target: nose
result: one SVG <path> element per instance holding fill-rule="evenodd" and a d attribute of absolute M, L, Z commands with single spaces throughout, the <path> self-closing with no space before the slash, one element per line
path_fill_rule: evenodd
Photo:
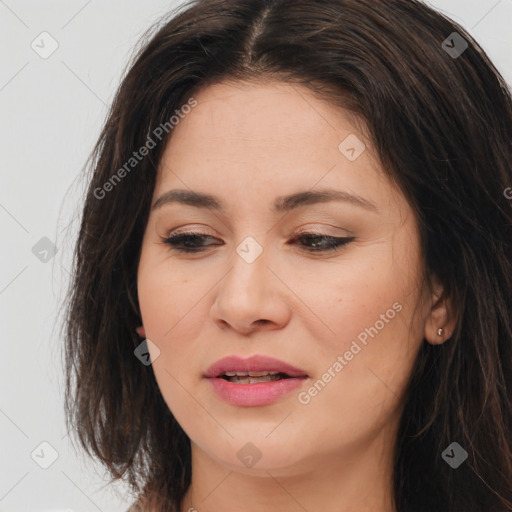
<path fill-rule="evenodd" d="M 277 330 L 284 327 L 289 321 L 291 310 L 287 294 L 288 289 L 278 277 L 270 265 L 269 251 L 263 250 L 262 254 L 254 261 L 250 263 L 245 260 L 234 251 L 231 268 L 216 287 L 217 293 L 215 300 L 211 308 L 211 318 L 222 329 L 232 329 L 247 336 L 255 331 Z"/>

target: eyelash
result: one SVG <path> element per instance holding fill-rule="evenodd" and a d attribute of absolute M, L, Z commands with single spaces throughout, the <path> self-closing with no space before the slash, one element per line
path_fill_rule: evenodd
<path fill-rule="evenodd" d="M 291 240 L 294 242 L 301 239 L 320 239 L 327 242 L 323 249 L 305 248 L 304 251 L 312 253 L 327 252 L 334 251 L 348 244 L 353 241 L 356 237 L 336 237 L 315 233 L 305 233 L 301 233 Z M 207 246 L 200 246 L 184 248 L 176 247 L 177 244 L 190 242 L 192 239 L 196 240 L 209 238 L 214 239 L 214 237 L 205 234 L 189 232 L 190 233 L 182 233 L 163 239 L 164 243 L 170 246 L 171 250 L 173 250 L 184 253 L 196 253 L 203 252 Z"/>

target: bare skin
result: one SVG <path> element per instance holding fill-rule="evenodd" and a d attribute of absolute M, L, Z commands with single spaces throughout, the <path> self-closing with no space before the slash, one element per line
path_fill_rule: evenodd
<path fill-rule="evenodd" d="M 181 505 L 181 511 L 312 512 L 394 512 L 392 497 L 392 457 L 407 381 L 424 336 L 431 343 L 442 343 L 451 335 L 455 320 L 438 284 L 433 291 L 425 285 L 417 224 L 409 203 L 385 175 L 367 139 L 350 116 L 315 97 L 308 89 L 284 84 L 223 83 L 206 88 L 195 96 L 199 104 L 175 127 L 162 159 L 154 194 L 154 201 L 173 188 L 216 195 L 225 207 L 223 212 L 171 202 L 152 209 L 144 236 L 138 272 L 138 292 L 145 334 L 161 352 L 151 351 L 155 376 L 165 401 L 192 442 L 192 483 Z M 211 364 L 228 354 L 246 357 L 256 354 L 271 356 L 307 371 L 308 377 L 301 386 L 269 405 L 246 407 L 232 405 L 218 397 L 204 373 Z M 271 208 L 276 198 L 301 191 L 314 191 L 330 188 L 365 200 L 366 207 L 351 199 L 303 205 L 287 212 L 274 213 Z M 165 244 L 165 238 L 185 231 L 212 237 L 193 242 L 204 250 L 190 255 Z M 331 251 L 308 252 L 312 245 L 327 246 L 323 240 L 294 240 L 301 232 L 351 240 Z M 235 250 L 250 235 L 263 252 L 250 264 Z M 337 147 L 351 134 L 367 146 L 355 160 L 355 153 Z M 259 459 L 251 468 L 237 454 L 248 442 Z M 318 379 L 325 384 L 314 391 Z"/>

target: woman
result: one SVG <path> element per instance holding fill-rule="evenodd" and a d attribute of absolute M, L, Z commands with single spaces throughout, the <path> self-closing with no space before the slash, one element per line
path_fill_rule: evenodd
<path fill-rule="evenodd" d="M 407 512 L 512 511 L 512 205 L 505 192 L 512 183 L 512 103 L 509 89 L 482 49 L 462 28 L 417 0 L 318 0 L 203 0 L 188 4 L 166 21 L 140 50 L 119 89 L 95 150 L 76 251 L 76 267 L 68 302 L 66 339 L 67 415 L 84 447 L 105 464 L 114 478 L 125 478 L 140 497 L 130 511 L 352 511 Z"/>

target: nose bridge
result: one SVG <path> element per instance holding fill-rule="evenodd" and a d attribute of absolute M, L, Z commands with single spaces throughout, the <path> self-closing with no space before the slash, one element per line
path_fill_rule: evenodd
<path fill-rule="evenodd" d="M 268 263 L 270 250 L 252 236 L 246 236 L 236 247 L 232 259 L 232 267 L 227 277 L 228 281 L 225 284 L 232 288 L 235 294 L 242 300 L 248 299 L 255 300 L 264 287 L 268 284 L 269 270 L 265 267 Z"/>
<path fill-rule="evenodd" d="M 255 327 L 257 321 L 264 320 L 279 324 L 287 319 L 287 308 L 284 299 L 274 287 L 279 287 L 279 283 L 266 266 L 272 266 L 270 259 L 272 251 L 261 244 L 253 237 L 246 237 L 236 247 L 231 259 L 230 270 L 221 281 L 217 290 L 217 295 L 211 311 L 215 321 L 222 321 L 241 331 L 247 331 Z"/>

